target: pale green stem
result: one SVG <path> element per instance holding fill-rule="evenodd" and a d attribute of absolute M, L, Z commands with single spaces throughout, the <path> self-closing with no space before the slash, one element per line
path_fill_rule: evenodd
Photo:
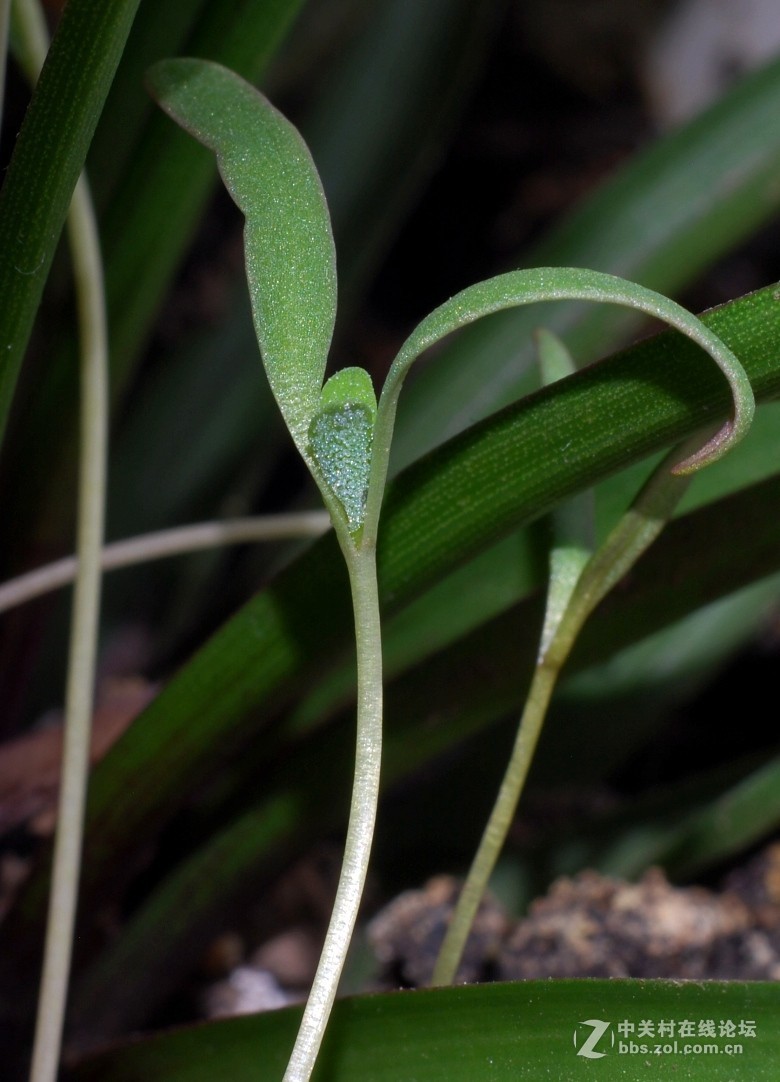
<path fill-rule="evenodd" d="M 322 952 L 296 1040 L 283 1082 L 309 1082 L 332 1007 L 357 916 L 366 876 L 375 821 L 379 788 L 382 736 L 382 663 L 381 632 L 374 547 L 342 544 L 350 576 L 356 634 L 358 691 L 356 759 L 350 813 L 342 868 L 333 909 Z"/>
<path fill-rule="evenodd" d="M 316 537 L 325 532 L 331 526 L 328 512 L 311 511 L 187 525 L 115 542 L 104 547 L 101 554 L 101 568 L 104 572 L 195 551 L 242 543 Z M 78 557 L 72 556 L 56 561 L 0 585 L 0 613 L 68 584 L 75 578 L 78 567 Z"/>
<path fill-rule="evenodd" d="M 434 968 L 431 982 L 435 987 L 453 983 L 476 914 L 512 822 L 543 725 L 547 709 L 558 675 L 558 669 L 546 664 L 536 668 L 509 762 L 490 816 L 460 895 Z"/>
<path fill-rule="evenodd" d="M 100 563 L 104 515 L 107 433 L 107 350 L 102 271 L 97 233 L 87 183 L 82 175 L 77 184 L 69 213 L 68 224 L 76 279 L 81 337 L 81 436 L 77 535 L 79 565 L 74 595 L 65 708 L 65 729 L 61 784 L 44 959 L 30 1082 L 54 1082 L 57 1075 L 67 993 L 80 868 L 84 809 L 88 769 L 101 577 Z"/>
<path fill-rule="evenodd" d="M 586 564 L 548 643 L 541 649 L 509 762 L 492 811 L 445 936 L 432 976 L 433 986 L 453 983 L 478 908 L 505 841 L 519 802 L 557 680 L 583 626 L 591 612 L 658 536 L 687 488 L 691 477 L 671 474 L 670 470 L 697 445 L 699 439 L 689 441 L 666 458 L 655 471 L 628 511 L 619 521 L 604 543 Z"/>
<path fill-rule="evenodd" d="M 30 1076 L 31 1082 L 54 1082 L 58 1073 L 76 910 L 89 753 L 101 577 L 100 568 L 105 500 L 108 384 L 107 339 L 102 263 L 97 228 L 86 178 L 81 176 L 74 191 L 67 223 L 73 260 L 80 333 L 81 411 L 81 435 L 77 529 L 78 571 L 74 595 L 65 707 L 65 727 L 62 773 L 43 966 Z M 17 2 L 25 66 L 31 76 L 37 76 L 46 54 L 45 25 L 38 5 L 30 0 Z"/>

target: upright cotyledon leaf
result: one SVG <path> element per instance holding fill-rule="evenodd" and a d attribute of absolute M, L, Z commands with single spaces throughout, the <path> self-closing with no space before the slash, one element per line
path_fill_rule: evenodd
<path fill-rule="evenodd" d="M 336 312 L 335 252 L 330 219 L 320 180 L 308 149 L 293 126 L 251 85 L 221 65 L 197 59 L 177 59 L 158 62 L 148 73 L 149 86 L 167 113 L 215 154 L 224 183 L 246 218 L 245 239 L 246 267 L 255 328 L 269 382 L 291 434 L 320 487 L 329 510 L 352 534 L 362 526 L 377 404 L 368 373 L 355 367 L 338 373 L 322 386 Z"/>
<path fill-rule="evenodd" d="M 330 221 L 322 187 L 310 154 L 296 130 L 251 85 L 218 64 L 196 59 L 173 59 L 154 64 L 147 76 L 149 86 L 165 112 L 216 154 L 220 171 L 228 190 L 246 218 L 245 241 L 246 265 L 255 326 L 269 383 L 299 451 L 310 465 L 309 426 L 319 408 L 322 382 L 335 319 L 336 301 L 335 253 Z"/>

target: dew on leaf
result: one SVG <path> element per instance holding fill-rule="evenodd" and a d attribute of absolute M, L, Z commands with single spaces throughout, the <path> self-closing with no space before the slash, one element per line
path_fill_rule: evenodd
<path fill-rule="evenodd" d="M 309 432 L 311 450 L 327 482 L 345 510 L 351 532 L 359 529 L 364 519 L 373 438 L 374 416 L 370 408 L 363 403 L 349 402 L 320 410 L 312 421 Z"/>

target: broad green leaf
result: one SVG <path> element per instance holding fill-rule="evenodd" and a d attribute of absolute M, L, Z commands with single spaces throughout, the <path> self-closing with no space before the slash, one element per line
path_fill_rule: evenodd
<path fill-rule="evenodd" d="M 311 156 L 297 132 L 258 91 L 227 69 L 209 62 L 184 59 L 159 62 L 149 73 L 149 83 L 165 112 L 216 154 L 220 170 L 229 192 L 246 217 L 245 241 L 246 265 L 255 326 L 268 379 L 292 436 L 304 457 L 309 460 L 308 431 L 318 404 L 336 312 L 335 250 L 324 195 Z"/>
<path fill-rule="evenodd" d="M 0 193 L 0 353 L 0 442 L 2 438 L 20 366 L 73 190 L 138 5 L 138 0 L 108 0 L 97 7 L 89 0 L 72 0 L 61 20 L 29 108 Z"/>
<path fill-rule="evenodd" d="M 468 566 L 458 569 L 451 587 L 446 579 L 435 588 L 439 598 L 423 596 L 396 618 L 386 623 L 384 643 L 389 665 L 393 665 L 393 657 L 406 658 L 422 655 L 421 647 L 427 642 L 444 642 L 448 636 L 448 625 L 453 627 L 453 635 L 477 624 L 506 608 L 540 582 L 540 536 L 525 531 L 504 541 L 479 557 L 479 566 L 470 571 Z M 689 511 L 763 480 L 772 474 L 776 465 L 780 440 L 780 403 L 764 404 L 759 410 L 748 437 L 713 469 L 699 471 L 677 512 Z M 597 536 L 604 537 L 627 505 L 627 501 L 645 481 L 652 467 L 651 462 L 643 461 L 602 483 L 599 489 Z M 460 598 L 466 611 L 459 611 L 454 621 L 451 614 Z M 412 638 L 419 627 L 421 638 L 415 643 Z M 608 501 L 602 498 L 606 489 L 612 498 Z M 559 513 L 567 508 L 564 502 L 554 513 Z M 469 620 L 468 609 L 473 609 L 475 615 Z M 480 593 L 480 582 L 485 583 L 484 593 Z M 395 622 L 405 626 L 394 629 Z"/>
<path fill-rule="evenodd" d="M 577 1082 L 588 1072 L 606 1080 L 640 1079 L 656 1071 L 686 1082 L 774 1082 L 780 1057 L 780 1039 L 776 1027 L 777 985 L 770 982 L 699 982 L 628 980 L 564 980 L 481 985 L 360 997 L 337 1002 L 314 1076 L 314 1082 L 348 1082 L 370 1079 L 374 1082 L 473 1082 L 477 1079 Z M 276 1082 L 283 1070 L 301 1012 L 290 1009 L 173 1031 L 126 1043 L 83 1062 L 74 1071 L 75 1082 L 210 1082 L 216 1073 L 235 1082 Z M 683 1022 L 694 1024 L 695 1037 L 677 1036 L 677 1029 Z M 698 1037 L 700 1022 L 713 1027 L 714 1036 Z M 594 1058 L 582 1054 L 593 1046 Z"/>
<path fill-rule="evenodd" d="M 386 622 L 384 632 L 385 671 L 391 675 L 510 607 L 543 580 L 540 571 L 550 536 L 539 524 L 501 542 L 455 572 Z M 724 636 L 735 649 L 735 630 L 744 642 L 762 616 L 756 601 L 752 623 L 743 612 L 738 621 L 730 611 L 718 609 L 695 632 L 698 648 L 696 663 L 677 640 L 657 636 L 622 678 L 613 666 L 594 675 L 606 704 L 611 691 L 623 695 L 629 680 L 634 682 L 645 706 L 650 702 L 650 691 L 690 682 L 691 665 L 701 674 L 703 657 L 709 650 L 714 665 L 724 658 L 720 643 Z M 770 476 L 777 459 L 780 424 L 780 405 L 768 404 L 759 409 L 748 437 L 712 470 L 700 471 L 678 510 L 691 510 Z M 599 536 L 605 536 L 626 506 L 626 499 L 643 484 L 652 468 L 644 462 L 608 480 L 599 487 Z M 321 708 L 330 695 L 343 702 L 354 678 L 342 667 L 334 671 L 314 696 L 319 705 L 302 706 L 301 711 Z M 552 512 L 557 516 L 567 513 L 571 501 L 566 501 Z M 602 499 L 606 490 L 610 500 Z"/>

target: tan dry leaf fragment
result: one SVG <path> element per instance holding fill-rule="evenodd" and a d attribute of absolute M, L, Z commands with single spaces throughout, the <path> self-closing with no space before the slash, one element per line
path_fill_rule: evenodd
<path fill-rule="evenodd" d="M 0 835 L 26 823 L 34 833 L 44 835 L 52 832 L 55 822 L 63 739 L 62 723 L 23 736 L 0 745 Z M 93 765 L 104 755 L 142 709 L 149 703 L 156 693 L 156 687 L 140 678 L 111 678 L 103 681 L 99 688 L 93 722 L 90 760 Z"/>

